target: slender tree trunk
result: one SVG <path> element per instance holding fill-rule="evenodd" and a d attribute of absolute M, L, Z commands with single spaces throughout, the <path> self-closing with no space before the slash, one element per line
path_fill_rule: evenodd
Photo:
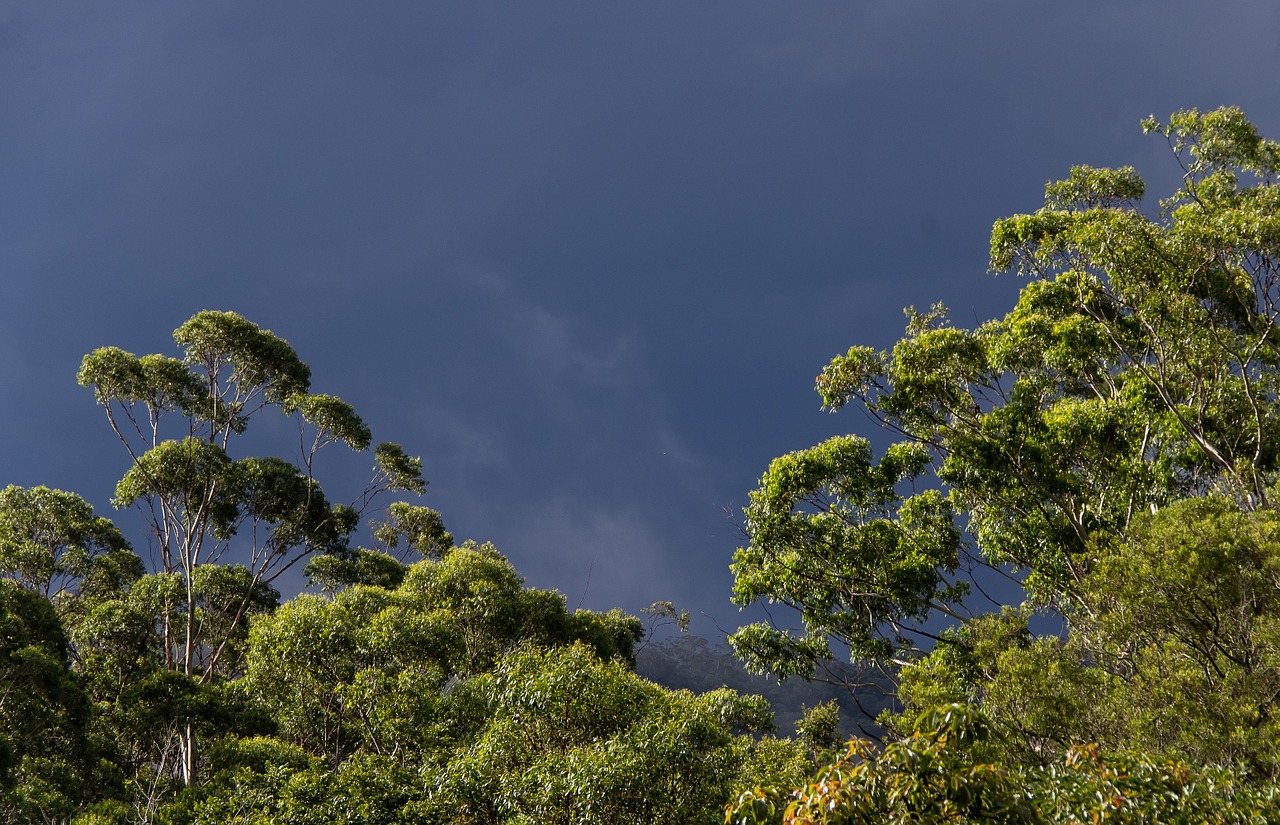
<path fill-rule="evenodd" d="M 193 678 L 195 647 L 195 607 L 193 574 L 195 565 L 190 562 L 190 551 L 186 551 L 184 558 L 186 593 L 186 605 L 185 634 L 183 650 L 183 673 L 189 678 Z M 193 719 L 189 717 L 184 720 L 180 738 L 181 772 L 184 786 L 190 786 L 196 783 L 197 779 L 196 771 L 197 767 L 196 751 L 197 745 Z"/>
<path fill-rule="evenodd" d="M 188 717 L 180 734 L 179 748 L 181 761 L 181 772 L 184 785 L 191 786 L 196 782 L 196 740 L 193 720 Z"/>

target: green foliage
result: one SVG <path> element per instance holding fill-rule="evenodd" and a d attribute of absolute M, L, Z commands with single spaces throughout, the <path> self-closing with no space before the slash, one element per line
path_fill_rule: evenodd
<path fill-rule="evenodd" d="M 1047 184 L 1045 190 L 1045 201 L 1060 210 L 1076 209 L 1137 207 L 1145 193 L 1145 183 L 1132 167 L 1124 167 L 1120 169 L 1103 169 L 1080 165 L 1070 170 L 1068 179 Z"/>
<path fill-rule="evenodd" d="M 601 655 L 629 663 L 640 622 L 624 614 L 569 613 L 560 594 L 523 588 L 523 580 L 492 546 L 469 544 L 450 550 L 439 560 L 426 559 L 407 569 L 395 589 L 363 585 L 350 586 L 331 599 L 302 595 L 254 623 L 249 640 L 247 684 L 259 703 L 274 709 L 283 739 L 337 763 L 358 750 L 412 759 L 438 748 L 450 722 L 440 717 L 439 698 L 446 685 L 491 669 L 504 651 L 524 641 L 555 646 L 581 639 Z"/>
<path fill-rule="evenodd" d="M 643 632 L 639 620 L 621 613 L 569 612 L 561 595 L 528 588 L 493 546 L 468 543 L 410 566 L 397 588 L 350 585 L 332 597 L 300 596 L 254 622 L 249 639 L 247 691 L 257 705 L 271 709 L 282 745 L 320 760 L 286 770 L 277 763 L 217 758 L 207 793 L 190 792 L 171 809 L 175 822 L 323 822 L 340 798 L 362 807 L 361 821 L 406 822 L 580 821 L 585 822 L 713 822 L 732 789 L 746 783 L 748 766 L 785 782 L 800 777 L 801 748 L 774 740 L 758 746 L 749 734 L 771 730 L 772 716 L 764 700 L 721 689 L 700 696 L 664 690 L 632 673 L 632 649 Z"/>
<path fill-rule="evenodd" d="M 1027 279 L 1015 307 L 1002 318 L 964 330 L 950 322 L 944 306 L 909 311 L 902 340 L 885 351 L 856 346 L 829 362 L 816 383 L 828 410 L 857 404 L 904 442 L 873 464 L 867 441 L 847 435 L 773 461 L 745 513 L 750 544 L 734 557 L 737 600 L 781 602 L 800 613 L 802 633 L 759 624 L 735 634 L 735 649 L 749 665 L 782 676 L 814 677 L 832 654 L 895 664 L 904 711 L 883 718 L 899 741 L 828 769 L 792 807 L 798 821 L 955 821 L 968 817 L 1000 818 L 1013 808 L 970 810 L 950 797 L 978 765 L 1022 771 L 1023 794 L 1071 797 L 1071 804 L 1038 812 L 1054 821 L 1241 821 L 1266 808 L 1243 804 L 1240 817 L 1199 790 L 1214 783 L 1251 800 L 1267 796 L 1280 769 L 1273 698 L 1280 693 L 1276 483 L 1280 466 L 1280 144 L 1262 138 L 1237 108 L 1175 113 L 1166 125 L 1150 119 L 1143 128 L 1165 137 L 1184 174 L 1181 187 L 1154 210 L 1144 209 L 1145 184 L 1134 170 L 1079 167 L 1046 187 L 1044 208 L 995 222 L 991 236 L 991 268 Z M 889 768 L 895 753 L 916 753 L 902 765 L 949 759 L 944 751 L 921 756 L 919 715 L 947 702 L 980 707 L 988 735 L 938 773 L 960 783 L 945 791 L 924 777 Z M 970 615 L 960 574 L 972 561 L 1017 578 L 1029 599 L 989 615 Z M 742 796 L 741 816 L 779 814 L 782 797 L 763 791 Z M 875 796 L 891 785 L 922 795 L 908 805 Z M 1036 616 L 1061 630 L 1044 636 L 1032 632 Z"/>
<path fill-rule="evenodd" d="M 110 788 L 93 786 L 95 751 L 86 731 L 91 705 L 70 668 L 68 642 L 52 604 L 41 595 L 7 581 L 0 581 L 0 819 L 12 822 L 30 822 L 69 817 L 82 804 L 91 801 Z"/>
<path fill-rule="evenodd" d="M 1003 319 L 968 331 L 953 328 L 941 309 L 911 314 L 905 337 L 888 353 L 856 347 L 833 361 L 818 379 L 819 391 L 832 409 L 857 401 L 891 428 L 929 447 L 942 462 L 938 472 L 986 558 L 1025 567 L 1032 596 L 1064 608 L 1076 595 L 1073 584 L 1089 571 L 1087 547 L 1093 533 L 1123 531 L 1136 513 L 1220 486 L 1249 507 L 1267 499 L 1266 478 L 1277 470 L 1277 370 L 1276 297 L 1277 192 L 1269 175 L 1276 144 L 1260 139 L 1236 109 L 1176 114 L 1168 126 L 1147 125 L 1167 135 L 1187 170 L 1185 189 L 1164 203 L 1161 221 L 1140 212 L 1143 183 L 1132 170 L 1074 169 L 1066 181 L 1048 184 L 1044 209 L 996 222 L 991 241 L 991 268 L 1018 272 L 1030 279 L 1015 309 Z M 1240 183 L 1251 172 L 1256 186 Z"/>
<path fill-rule="evenodd" d="M 152 669 L 161 665 L 163 655 L 160 625 L 169 613 L 167 605 L 174 605 L 179 598 L 180 582 L 174 575 L 154 574 L 137 578 L 129 586 L 98 593 L 93 600 L 81 602 L 76 613 L 69 619 L 69 631 L 74 644 L 79 669 L 92 696 L 98 701 L 111 701 Z"/>
<path fill-rule="evenodd" d="M 421 477 L 421 459 L 405 454 L 401 445 L 385 442 L 376 446 L 374 450 L 375 466 L 380 476 L 381 482 L 387 489 L 404 491 L 420 494 L 425 493 L 426 483 Z"/>
<path fill-rule="evenodd" d="M 709 644 L 708 640 L 691 633 L 672 637 L 637 649 L 637 673 L 665 687 L 703 693 L 724 686 L 744 694 L 761 695 L 768 700 L 774 711 L 775 723 L 779 731 L 791 736 L 802 718 L 804 709 L 834 701 L 838 705 L 841 732 L 838 738 L 841 742 L 855 731 L 879 732 L 873 721 L 880 712 L 895 704 L 892 683 L 884 678 L 854 671 L 851 666 L 831 667 L 830 682 L 796 680 L 780 681 L 768 676 L 751 674 L 725 644 Z M 847 685 L 862 685 L 850 692 Z"/>
<path fill-rule="evenodd" d="M 640 612 L 648 616 L 646 638 L 652 638 L 660 627 L 675 627 L 680 633 L 688 633 L 690 616 L 687 611 L 677 609 L 673 602 L 666 600 L 653 602 L 648 608 L 642 608 Z"/>
<path fill-rule="evenodd" d="M 165 441 L 138 457 L 117 485 L 113 502 L 119 508 L 129 507 L 140 499 L 173 504 L 181 524 L 207 528 L 211 534 L 220 539 L 227 539 L 234 531 L 238 513 L 236 495 L 238 483 L 233 462 L 221 446 L 193 437 L 178 441 Z"/>
<path fill-rule="evenodd" d="M 173 331 L 174 341 L 184 349 L 184 362 L 199 371 L 211 386 L 222 387 L 217 394 L 237 418 L 258 403 L 282 403 L 307 391 L 310 383 L 310 370 L 285 341 L 232 312 L 201 311 Z"/>
<path fill-rule="evenodd" d="M 731 732 L 738 727 L 755 728 L 768 720 L 758 702 L 725 690 L 697 697 L 685 692 L 667 692 L 634 676 L 622 663 L 602 661 L 586 646 L 576 645 L 547 651 L 526 647 L 506 656 L 494 672 L 479 679 L 478 686 L 491 708 L 488 720 L 467 747 L 447 765 L 439 781 L 439 821 L 486 822 L 711 823 L 719 819 L 720 803 L 738 781 L 753 746 Z"/>
<path fill-rule="evenodd" d="M 729 642 L 753 671 L 810 678 L 816 662 L 831 658 L 829 638 L 848 648 L 856 659 L 909 659 L 922 642 L 917 627 L 935 610 L 946 611 L 965 591 L 947 578 L 959 564 L 960 538 L 949 501 L 932 489 L 902 498 L 897 490 L 923 473 L 929 456 L 921 444 L 898 444 L 888 449 L 879 463 L 873 463 L 867 440 L 846 435 L 774 460 L 745 508 L 750 545 L 737 551 L 731 569 L 735 576 L 734 601 L 744 605 L 763 600 L 782 603 L 798 611 L 805 627 L 804 637 L 763 623 L 735 632 Z"/>
<path fill-rule="evenodd" d="M 143 404 L 148 412 L 148 419 L 154 423 L 163 412 L 178 411 L 194 415 L 196 404 L 203 388 L 200 377 L 189 371 L 182 361 L 158 355 L 148 355 L 141 358 L 115 347 L 103 347 L 86 356 L 78 374 L 79 384 L 94 387 L 96 398 L 100 404 L 121 401 L 130 404 Z"/>
<path fill-rule="evenodd" d="M 1279 730 L 1271 708 L 1280 683 L 1280 597 L 1274 585 L 1280 565 L 1280 521 L 1271 507 L 1245 513 L 1223 496 L 1188 499 L 1136 520 L 1129 534 L 1098 548 L 1096 565 L 1081 587 L 1085 611 L 1074 617 L 1068 638 L 1035 638 L 1027 628 L 1028 613 L 1009 610 L 967 622 L 920 662 L 903 670 L 899 695 L 907 710 L 894 724 L 923 709 L 945 701 L 980 702 L 998 731 L 1003 758 L 1015 764 L 1044 764 L 1062 757 L 1076 742 L 1097 742 L 1113 750 L 1138 750 L 1158 757 L 1241 766 L 1258 777 L 1280 777 Z"/>
<path fill-rule="evenodd" d="M 388 507 L 385 519 L 375 526 L 374 536 L 386 549 L 388 553 L 399 549 L 402 541 L 406 549 L 415 553 L 422 558 L 440 559 L 453 545 L 453 536 L 445 529 L 440 513 L 429 508 L 411 505 L 405 502 L 395 502 Z"/>
<path fill-rule="evenodd" d="M 832 756 L 841 739 L 839 728 L 840 718 L 838 705 L 833 699 L 810 708 L 806 708 L 801 719 L 796 723 L 796 734 L 813 755 L 816 762 Z"/>
<path fill-rule="evenodd" d="M 561 593 L 531 589 L 492 545 L 456 545 L 437 511 L 403 502 L 392 505 L 372 529 L 378 549 L 351 549 L 347 541 L 375 497 L 390 489 L 422 493 L 421 462 L 390 442 L 374 447 L 374 480 L 347 505 L 331 503 L 316 479 L 314 457 L 330 443 L 366 450 L 372 434 L 350 405 L 335 397 L 310 393 L 310 372 L 285 341 L 232 313 L 201 312 L 174 332 L 183 357 L 142 356 L 107 347 L 86 355 L 80 373 L 132 460 L 116 487 L 115 504 L 142 510 L 159 564 L 150 574 L 115 529 L 72 493 L 11 487 L 0 493 L 0 573 L 0 637 L 0 819 L 100 823 L 450 822 L 574 817 L 582 822 L 710 822 L 748 768 L 781 783 L 799 778 L 803 752 L 786 741 L 751 738 L 773 728 L 767 702 L 723 689 L 700 695 L 665 690 L 634 675 L 634 655 L 645 626 L 624 612 L 569 611 Z M 236 438 L 268 407 L 299 422 L 301 454 L 295 459 L 235 455 Z M 303 559 L 309 575 L 332 596 L 302 595 L 282 605 L 272 580 Z M 660 602 L 652 616 L 684 625 L 688 617 Z M 390 552 L 417 554 L 422 560 L 408 566 Z"/>
<path fill-rule="evenodd" d="M 546 645 L 560 644 L 579 639 L 591 641 L 603 656 L 632 659 L 634 643 L 640 638 L 641 628 L 638 620 L 621 613 L 597 614 L 587 611 L 567 612 L 562 594 L 523 588 L 523 579 L 492 545 L 469 542 L 452 549 L 439 562 L 428 559 L 411 566 L 400 589 L 427 609 L 443 609 L 455 617 L 461 629 L 465 654 L 457 669 L 468 674 L 490 669 L 498 656 L 515 642 L 525 640 Z"/>
<path fill-rule="evenodd" d="M 1280 725 L 1271 709 L 1280 686 L 1280 535 L 1280 514 L 1271 506 L 1245 513 L 1223 496 L 1184 500 L 1139 521 L 1129 535 L 1102 548 L 1094 572 L 1085 584 L 1085 598 L 1092 612 L 1077 632 L 1086 651 L 1119 678 L 1117 700 L 1129 709 L 1129 741 L 1142 749 L 1205 763 L 1237 764 L 1271 778 L 1280 777 Z"/>
<path fill-rule="evenodd" d="M 316 429 L 313 445 L 313 453 L 326 443 L 341 441 L 353 450 L 362 451 L 368 448 L 372 438 L 370 429 L 355 412 L 353 407 L 335 396 L 320 394 L 309 394 L 289 399 L 286 404 L 286 409 L 296 409 L 305 421 Z"/>
<path fill-rule="evenodd" d="M 358 748 L 378 753 L 400 752 L 407 758 L 427 746 L 418 737 L 430 737 L 435 700 L 461 651 L 461 634 L 454 617 L 441 610 L 417 610 L 403 597 L 384 590 L 355 586 L 330 599 L 301 595 L 254 625 L 249 638 L 248 689 L 257 701 L 272 709 L 283 740 L 336 764 Z"/>
<path fill-rule="evenodd" d="M 992 823 L 1032 823 L 1040 821 L 1018 782 L 1018 777 L 995 765 L 973 759 L 972 748 L 986 739 L 990 731 L 983 718 L 962 705 L 949 705 L 921 716 L 910 736 L 890 743 L 877 755 L 861 740 L 852 740 L 843 755 L 820 768 L 812 781 L 796 790 L 782 817 L 788 825 L 828 824 L 931 825 L 977 821 Z M 769 820 L 781 803 L 777 790 L 759 789 L 745 793 L 726 809 L 725 824 L 746 825 Z"/>
<path fill-rule="evenodd" d="M 1280 233 L 1274 210 L 1280 196 L 1273 185 L 1275 143 L 1261 139 L 1237 109 L 1225 108 L 1203 115 L 1195 111 L 1176 113 L 1167 126 L 1148 121 L 1145 128 L 1165 134 L 1186 171 L 1184 189 L 1162 204 L 1164 220 L 1157 223 L 1142 216 L 1133 205 L 1061 204 L 1051 196 L 1043 211 L 998 222 L 992 236 L 992 268 L 1013 269 L 1041 281 L 1074 285 L 1075 297 L 1068 309 L 1080 324 L 1090 324 L 1106 335 L 1105 364 L 1111 385 L 1103 395 L 1120 395 L 1124 385 L 1135 382 L 1153 406 L 1159 426 L 1153 428 L 1154 444 L 1165 449 L 1195 490 L 1219 482 L 1244 499 L 1265 500 L 1265 476 L 1275 468 L 1277 456 L 1273 418 L 1277 384 L 1273 255 Z M 1243 185 L 1241 177 L 1252 176 L 1255 186 Z"/>
<path fill-rule="evenodd" d="M 946 641 L 919 663 L 903 670 L 899 696 L 905 709 L 898 717 L 885 720 L 901 733 L 916 715 L 943 702 L 971 703 L 981 707 L 995 734 L 985 745 L 992 758 L 1010 765 L 1042 765 L 1061 757 L 1073 743 L 1099 741 L 1123 745 L 1121 720 L 1125 707 L 1109 701 L 1118 681 L 1105 670 L 1090 666 L 1077 638 L 1036 637 L 1028 631 L 1026 613 L 1009 610 L 971 620 L 946 637 Z"/>
<path fill-rule="evenodd" d="M 195 571 L 192 582 L 195 599 L 193 606 L 198 630 L 197 637 L 206 642 L 201 646 L 210 649 L 210 656 L 218 659 L 218 670 L 224 675 L 240 675 L 244 669 L 244 647 L 249 633 L 244 617 L 266 615 L 275 609 L 279 601 L 279 592 L 269 584 L 256 580 L 249 569 L 241 565 L 205 565 Z"/>
<path fill-rule="evenodd" d="M 784 792 L 776 786 L 758 787 L 743 793 L 726 808 L 725 825 L 754 825 L 781 820 L 786 825 L 841 825 L 893 823 L 932 825 L 944 823 L 1116 823 L 1266 823 L 1280 810 L 1280 787 L 1248 783 L 1240 773 L 1218 767 L 1191 768 L 1187 763 L 1130 753 L 1106 754 L 1096 745 L 1074 747 L 1048 765 L 1030 770 L 1009 769 L 987 761 L 982 755 L 993 732 L 982 715 L 962 705 L 948 705 L 921 714 L 910 732 L 875 753 L 863 742 L 853 739 L 844 754 L 820 768 L 811 780 L 794 791 L 784 809 Z"/>
<path fill-rule="evenodd" d="M 327 593 L 334 593 L 353 585 L 364 585 L 392 589 L 398 587 L 404 578 L 408 566 L 390 555 L 359 547 L 353 554 L 329 554 L 312 557 L 303 570 L 311 583 Z"/>
<path fill-rule="evenodd" d="M 330 504 L 315 476 L 314 456 L 327 445 L 338 441 L 357 451 L 369 448 L 372 432 L 350 405 L 335 396 L 310 393 L 310 370 L 286 341 L 232 312 L 203 311 L 195 315 L 173 332 L 183 358 L 154 355 L 139 357 L 110 346 L 86 355 L 77 378 L 91 389 L 133 462 L 116 487 L 117 507 L 137 506 L 148 518 L 163 574 L 170 589 L 153 605 L 162 665 L 206 684 L 242 671 L 247 616 L 271 609 L 277 597 L 269 583 L 298 562 L 315 555 L 352 556 L 348 543 L 364 512 L 380 494 L 395 489 L 422 493 L 421 462 L 396 445 L 383 443 L 374 449 L 374 477 L 351 505 Z M 252 418 L 270 407 L 299 420 L 299 456 L 292 461 L 270 456 L 233 458 L 232 437 L 244 434 Z M 180 754 L 177 770 L 185 783 L 195 782 L 199 760 L 195 737 L 195 718 L 173 728 Z M 93 637 L 100 640 L 109 623 L 139 629 L 137 599 L 107 599 L 115 603 L 98 611 Z M 103 661 L 114 676 L 137 673 L 137 654 L 130 665 L 116 652 Z M 151 753 L 154 764 L 174 765 L 163 753 Z M 218 566 L 226 553 L 235 553 L 237 565 Z"/>
<path fill-rule="evenodd" d="M 11 485 L 0 492 L 0 575 L 50 598 L 55 598 L 69 589 L 84 585 L 85 579 L 97 573 L 98 577 L 114 575 L 102 566 L 127 565 L 126 558 L 130 556 L 128 543 L 110 521 L 94 514 L 92 507 L 76 494 L 41 486 L 27 489 Z"/>
<path fill-rule="evenodd" d="M 1064 824 L 1181 822 L 1253 825 L 1273 821 L 1280 804 L 1280 788 L 1252 783 L 1239 773 L 1211 765 L 1194 769 L 1183 761 L 1154 759 L 1145 755 L 1126 753 L 1105 756 L 1096 745 L 1073 747 L 1060 762 L 1029 774 L 1027 796 L 1033 800 L 1044 821 Z"/>
<path fill-rule="evenodd" d="M 453 547 L 453 536 L 445 527 L 439 513 L 433 509 L 397 501 L 388 507 L 385 518 L 373 524 L 373 534 L 382 550 L 359 548 L 352 552 L 335 552 L 311 557 L 304 570 L 311 582 L 327 592 L 335 592 L 347 586 L 362 584 L 393 589 L 401 585 L 409 567 L 403 560 L 414 553 L 421 558 L 439 560 Z"/>

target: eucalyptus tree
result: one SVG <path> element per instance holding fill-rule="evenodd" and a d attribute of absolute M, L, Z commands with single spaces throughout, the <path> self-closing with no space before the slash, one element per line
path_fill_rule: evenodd
<path fill-rule="evenodd" d="M 618 611 L 602 614 L 584 610 L 570 611 L 561 593 L 525 587 L 523 579 L 493 545 L 468 543 L 402 569 L 394 586 L 381 586 L 371 582 L 350 582 L 332 597 L 302 594 L 253 624 L 248 641 L 246 688 L 262 706 L 271 708 L 281 738 L 337 765 L 360 751 L 404 760 L 420 759 L 452 738 L 441 719 L 443 699 L 456 685 L 490 671 L 508 650 L 526 643 L 554 647 L 581 641 L 599 656 L 633 666 L 633 648 L 641 633 L 639 621 Z"/>
<path fill-rule="evenodd" d="M 316 477 L 316 456 L 335 442 L 359 452 L 371 447 L 371 431 L 350 405 L 334 396 L 310 392 L 310 370 L 285 340 L 232 312 L 200 311 L 173 332 L 181 357 L 153 354 L 139 357 L 116 347 L 103 347 L 84 356 L 78 382 L 91 389 L 131 462 L 116 488 L 115 506 L 137 508 L 145 517 L 161 575 L 172 583 L 160 619 L 165 666 L 203 684 L 222 671 L 248 612 L 261 602 L 265 587 L 302 560 L 317 554 L 342 554 L 363 513 L 387 490 L 424 491 L 420 462 L 391 442 L 374 446 L 374 473 L 350 503 L 330 503 Z M 233 457 L 234 448 L 253 420 L 271 411 L 296 420 L 299 435 L 293 460 L 272 456 Z M 188 724 L 182 737 L 181 775 L 188 784 L 195 779 L 194 726 Z M 243 573 L 213 573 L 209 567 L 233 560 L 242 565 Z"/>
<path fill-rule="evenodd" d="M 754 667 L 781 675 L 807 675 L 837 648 L 859 659 L 890 660 L 910 668 L 937 635 L 938 657 L 969 642 L 940 628 L 963 623 L 965 582 L 956 577 L 972 562 L 1017 575 L 1034 607 L 1056 611 L 1074 631 L 1091 632 L 1103 619 L 1094 572 L 1105 546 L 1132 547 L 1148 516 L 1183 498 L 1216 495 L 1245 512 L 1274 507 L 1272 487 L 1280 476 L 1280 144 L 1263 138 L 1237 108 L 1175 113 L 1166 124 L 1148 119 L 1143 130 L 1165 139 L 1184 177 L 1174 193 L 1151 208 L 1144 205 L 1145 183 L 1135 170 L 1080 167 L 1046 186 L 1044 208 L 995 222 L 991 237 L 991 268 L 1027 279 L 1015 307 L 1006 316 L 967 329 L 951 322 L 943 306 L 909 311 L 904 337 L 888 350 L 857 345 L 828 363 L 816 380 L 826 409 L 858 406 L 902 441 L 876 462 L 865 441 L 850 435 L 777 459 L 762 478 L 745 513 L 749 542 L 734 558 L 738 602 L 780 602 L 799 611 L 803 633 L 762 623 L 737 633 L 734 646 Z M 1102 666 L 1096 650 L 1075 653 L 1077 663 Z M 1144 585 L 1151 592 L 1171 592 L 1167 578 Z"/>
<path fill-rule="evenodd" d="M 951 325 L 942 309 L 912 315 L 905 337 L 888 352 L 858 346 L 829 363 L 817 381 L 825 404 L 833 410 L 857 402 L 886 426 L 931 450 L 959 511 L 968 513 L 970 532 L 988 558 L 1030 570 L 1032 591 L 1049 602 L 1079 604 L 1076 585 L 1089 570 L 1088 542 L 1097 532 L 1124 531 L 1135 515 L 1180 497 L 1222 491 L 1248 510 L 1265 503 L 1280 464 L 1280 230 L 1280 145 L 1262 138 L 1238 109 L 1179 112 L 1166 125 L 1148 119 L 1145 130 L 1164 136 L 1185 175 L 1182 186 L 1150 215 L 1142 208 L 1145 184 L 1134 170 L 1078 167 L 1065 180 L 1048 184 L 1043 209 L 997 221 L 991 236 L 991 269 L 1017 273 L 1029 281 L 1008 316 L 967 331 Z"/>
<path fill-rule="evenodd" d="M 82 580 L 90 574 L 96 560 L 129 549 L 128 542 L 109 520 L 95 514 L 91 506 L 77 494 L 41 486 L 26 488 L 11 485 L 0 492 L 0 577 L 7 578 L 50 599 L 56 599 L 66 591 L 78 589 Z"/>
<path fill-rule="evenodd" d="M 979 705 L 1001 734 L 996 741 L 1002 762 L 1042 766 L 1062 757 L 1074 743 L 1095 743 L 1111 753 L 1134 749 L 1150 756 L 1208 764 L 1236 765 L 1256 779 L 1280 779 L 1280 718 L 1273 709 L 1280 687 L 1280 512 L 1270 506 L 1246 512 L 1225 495 L 1188 498 L 1135 518 L 1127 537 L 1095 542 L 1093 568 L 1082 584 L 1083 611 L 1073 617 L 1068 635 L 1035 635 L 1028 626 L 1029 611 L 1009 608 L 971 621 L 950 633 L 947 642 L 903 672 L 898 696 L 906 709 L 893 724 L 902 733 L 917 713 L 951 701 Z"/>
<path fill-rule="evenodd" d="M 174 825 L 225 823 L 460 823 L 715 823 L 724 821 L 724 804 L 749 782 L 789 787 L 800 782 L 812 766 L 802 747 L 792 741 L 749 735 L 769 728 L 771 716 L 763 699 L 721 689 L 700 695 L 668 690 L 637 676 L 623 659 L 591 642 L 544 646 L 529 643 L 512 645 L 485 672 L 440 683 L 440 666 L 457 646 L 448 640 L 449 610 L 408 611 L 407 593 L 355 585 L 330 600 L 312 596 L 296 600 L 253 629 L 271 682 L 280 677 L 301 680 L 297 694 L 281 684 L 282 741 L 262 737 L 221 742 L 210 760 L 210 780 L 162 813 Z M 315 676 L 343 679 L 315 693 Z M 318 748 L 347 748 L 339 761 Z M 332 630 L 333 646 L 321 641 Z"/>
<path fill-rule="evenodd" d="M 469 686 L 486 707 L 483 722 L 431 781 L 436 787 L 416 812 L 424 822 L 491 823 L 506 822 L 645 823 L 717 823 L 724 820 L 723 804 L 748 780 L 751 768 L 767 773 L 750 733 L 771 729 L 772 717 L 763 698 L 738 694 L 726 688 L 696 696 L 686 691 L 669 691 L 636 676 L 624 662 L 600 659 L 587 645 L 575 644 L 547 650 L 525 646 L 504 654 L 497 667 Z M 773 762 L 787 762 L 798 746 L 772 750 Z"/>

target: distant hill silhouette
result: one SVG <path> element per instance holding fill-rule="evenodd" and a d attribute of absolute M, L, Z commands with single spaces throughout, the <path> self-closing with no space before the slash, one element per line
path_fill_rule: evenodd
<path fill-rule="evenodd" d="M 794 735 L 796 722 L 802 717 L 804 710 L 834 699 L 840 708 L 841 730 L 846 736 L 880 734 L 881 729 L 874 721 L 875 717 L 894 703 L 893 690 L 881 680 L 877 684 L 857 689 L 856 696 L 843 687 L 812 681 L 793 679 L 780 683 L 773 678 L 750 674 L 725 645 L 713 644 L 698 635 L 683 634 L 647 645 L 637 654 L 637 674 L 666 687 L 703 692 L 726 686 L 741 693 L 763 695 L 770 703 L 775 713 L 775 723 L 781 735 Z M 846 675 L 853 681 L 856 673 L 846 665 Z M 863 681 L 872 681 L 871 675 L 864 675 Z"/>

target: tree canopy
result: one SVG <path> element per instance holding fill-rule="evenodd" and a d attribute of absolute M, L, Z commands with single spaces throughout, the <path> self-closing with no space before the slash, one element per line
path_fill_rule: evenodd
<path fill-rule="evenodd" d="M 1015 307 L 1006 316 L 967 329 L 952 323 L 944 306 L 908 311 L 904 336 L 889 350 L 856 345 L 827 364 L 816 380 L 825 408 L 861 407 L 897 440 L 876 459 L 867 440 L 845 435 L 772 462 L 746 510 L 747 545 L 735 554 L 736 598 L 742 605 L 766 599 L 795 609 L 799 626 L 755 624 L 731 639 L 746 663 L 779 676 L 815 676 L 832 656 L 877 663 L 898 681 L 902 713 L 883 718 L 896 735 L 910 735 L 916 715 L 950 701 L 982 709 L 1003 764 L 1048 767 L 1080 744 L 1235 768 L 1248 776 L 1274 778 L 1280 770 L 1273 705 L 1279 684 L 1275 485 L 1280 478 L 1280 145 L 1261 137 L 1237 108 L 1144 121 L 1144 131 L 1166 141 L 1183 177 L 1177 190 L 1150 206 L 1136 170 L 1078 167 L 1046 188 L 1043 208 L 994 223 L 990 269 L 1026 279 Z M 1016 579 L 1026 600 L 994 605 L 980 588 L 1000 576 Z"/>
<path fill-rule="evenodd" d="M 779 737 L 765 699 L 710 684 L 700 693 L 663 687 L 635 674 L 636 657 L 663 627 L 685 631 L 689 613 L 661 600 L 637 616 L 571 609 L 558 591 L 531 588 L 493 544 L 455 539 L 437 511 L 409 500 L 382 504 L 387 493 L 423 494 L 422 463 L 395 443 L 380 443 L 348 402 L 311 390 L 311 370 L 282 338 L 231 312 L 200 311 L 173 333 L 179 354 L 137 356 L 109 346 L 86 355 L 80 371 L 128 458 L 113 503 L 142 513 L 149 567 L 117 527 L 72 492 L 7 486 L 0 499 L 0 820 L 22 823 L 201 825 L 212 823 L 788 823 L 1258 823 L 1280 819 L 1280 331 L 1280 144 L 1261 138 L 1239 110 L 1228 108 L 1143 124 L 1166 142 L 1183 178 L 1176 192 L 1150 206 L 1136 170 L 1080 167 L 1046 186 L 1044 208 L 995 222 L 990 267 L 1026 281 L 1006 316 L 964 329 L 940 305 L 908 312 L 903 338 L 886 350 L 856 345 L 827 364 L 816 381 L 826 409 L 863 408 L 882 432 L 839 435 L 772 461 L 745 508 L 746 543 L 732 557 L 737 603 L 783 605 L 789 618 L 742 627 L 728 641 L 749 669 L 783 679 L 798 677 L 894 694 L 869 737 L 842 744 L 839 704 L 824 700 L 795 714 L 795 736 Z M 321 453 L 334 444 L 372 455 L 372 481 L 350 485 L 322 470 Z M 244 436 L 269 414 L 297 425 L 275 454 L 256 454 L 277 430 Z M 296 567 L 309 591 L 281 599 L 282 574 Z M 1017 585 L 1002 603 L 990 594 L 997 577 Z"/>

